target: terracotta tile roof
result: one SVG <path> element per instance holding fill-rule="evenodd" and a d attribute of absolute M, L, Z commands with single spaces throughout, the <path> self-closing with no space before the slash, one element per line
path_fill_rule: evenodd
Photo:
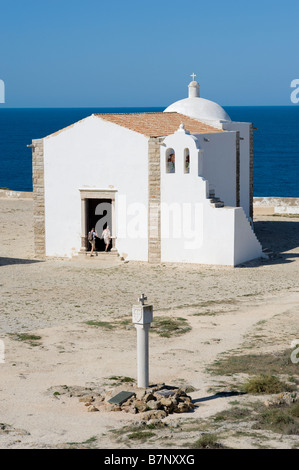
<path fill-rule="evenodd" d="M 182 122 L 185 128 L 185 129 L 192 134 L 215 133 L 225 132 L 223 130 L 212 127 L 197 120 L 175 112 L 158 112 L 148 113 L 111 114 L 96 114 L 94 115 L 102 119 L 127 128 L 131 130 L 142 134 L 148 137 L 161 137 L 173 134 L 179 127 Z"/>

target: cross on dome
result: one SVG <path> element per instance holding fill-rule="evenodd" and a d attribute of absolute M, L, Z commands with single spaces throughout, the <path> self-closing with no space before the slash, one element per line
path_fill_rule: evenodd
<path fill-rule="evenodd" d="M 190 75 L 193 79 L 193 81 L 195 81 L 196 73 L 195 75 L 194 73 Z"/>

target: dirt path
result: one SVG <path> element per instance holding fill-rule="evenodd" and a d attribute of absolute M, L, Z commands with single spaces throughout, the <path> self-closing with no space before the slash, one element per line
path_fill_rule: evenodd
<path fill-rule="evenodd" d="M 261 217 L 255 221 L 258 238 L 279 255 L 274 260 L 253 262 L 238 268 L 168 265 L 153 266 L 143 263 L 99 264 L 96 259 L 80 260 L 53 259 L 45 261 L 35 260 L 33 254 L 32 205 L 31 200 L 0 200 L 1 217 L 0 252 L 0 337 L 5 343 L 5 363 L 0 364 L 1 379 L 0 392 L 0 422 L 7 426 L 0 433 L 0 448 L 45 447 L 65 446 L 69 442 L 82 443 L 95 436 L 98 447 L 107 448 L 127 447 L 123 441 L 117 441 L 110 432 L 133 422 L 137 418 L 121 413 L 90 413 L 74 398 L 53 396 L 49 391 L 50 387 L 66 384 L 81 386 L 97 384 L 107 388 L 111 376 L 125 376 L 136 378 L 136 330 L 130 325 L 131 306 L 143 291 L 154 307 L 154 317 L 184 318 L 191 328 L 187 334 L 164 338 L 152 332 L 150 336 L 150 377 L 153 382 L 164 382 L 168 384 L 191 384 L 196 390 L 190 394 L 199 404 L 194 413 L 165 419 L 168 423 L 209 419 L 216 413 L 229 407 L 231 398 L 203 400 L 211 395 L 211 388 L 219 384 L 219 378 L 210 374 L 207 369 L 216 359 L 229 352 L 245 353 L 249 351 L 257 353 L 273 352 L 289 348 L 292 340 L 298 338 L 299 221 L 294 218 Z M 27 341 L 17 341 L 15 334 L 30 334 L 40 336 L 36 346 Z M 234 447 L 252 446 L 251 441 L 232 438 L 230 442 Z M 291 438 L 281 440 L 279 444 L 271 440 L 271 444 L 288 448 L 295 444 Z M 163 439 L 138 445 L 141 447 L 163 447 Z M 182 434 L 178 435 L 174 432 L 172 443 L 173 447 L 181 445 Z M 106 322 L 102 327 L 91 326 L 85 323 L 92 320 Z M 128 318 L 127 326 L 119 323 Z"/>

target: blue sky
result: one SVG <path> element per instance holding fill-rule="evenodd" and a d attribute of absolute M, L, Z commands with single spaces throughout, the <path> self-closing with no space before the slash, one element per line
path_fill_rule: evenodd
<path fill-rule="evenodd" d="M 0 77 L 5 83 L 5 102 L 0 107 L 105 107 L 166 106 L 175 101 L 186 97 L 190 74 L 195 73 L 201 86 L 201 96 L 215 101 L 224 106 L 245 105 L 290 105 L 291 81 L 299 76 L 299 4 L 298 0 L 253 0 L 249 2 L 234 0 L 193 1 L 159 0 L 105 0 L 0 0 Z"/>

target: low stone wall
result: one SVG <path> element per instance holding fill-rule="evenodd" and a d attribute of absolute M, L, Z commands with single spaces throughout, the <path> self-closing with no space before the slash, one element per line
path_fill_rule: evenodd
<path fill-rule="evenodd" d="M 299 214 L 299 198 L 270 197 L 255 197 L 253 199 L 254 215 L 263 215 L 286 214 Z"/>
<path fill-rule="evenodd" d="M 33 192 L 27 192 L 15 191 L 7 189 L 0 189 L 0 198 L 15 199 L 33 199 Z"/>

